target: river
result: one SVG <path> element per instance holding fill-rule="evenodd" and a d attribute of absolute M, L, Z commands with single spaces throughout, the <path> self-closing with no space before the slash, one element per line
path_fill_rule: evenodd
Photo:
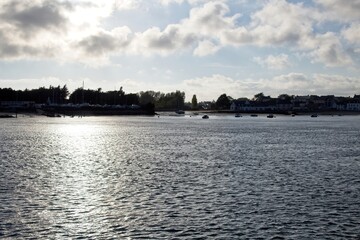
<path fill-rule="evenodd" d="M 259 239 L 360 239 L 360 116 L 320 116 L 314 119 L 307 116 L 279 116 L 269 120 L 265 116 L 236 118 L 232 115 L 210 115 L 210 119 L 203 119 L 199 116 L 171 117 L 98 117 L 70 118 L 20 117 L 16 119 L 0 119 L 0 238 L 41 239 Z"/>

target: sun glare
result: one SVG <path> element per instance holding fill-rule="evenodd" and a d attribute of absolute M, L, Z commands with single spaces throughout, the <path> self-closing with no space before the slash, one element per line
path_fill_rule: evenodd
<path fill-rule="evenodd" d="M 82 136 L 86 136 L 93 132 L 94 131 L 94 127 L 86 124 L 65 124 L 67 125 L 63 125 L 60 131 L 65 135 L 68 136 L 73 136 L 71 137 L 77 136 L 81 137 Z"/>

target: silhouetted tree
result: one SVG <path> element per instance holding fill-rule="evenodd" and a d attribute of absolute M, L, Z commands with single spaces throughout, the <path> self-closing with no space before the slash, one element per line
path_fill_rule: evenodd
<path fill-rule="evenodd" d="M 191 105 L 192 109 L 197 109 L 198 108 L 198 104 L 196 95 L 194 94 L 192 98 L 192 100 Z"/>
<path fill-rule="evenodd" d="M 262 101 L 265 96 L 264 95 L 262 91 L 261 93 L 255 94 L 253 100 L 258 101 Z"/>
<path fill-rule="evenodd" d="M 155 103 L 156 110 L 157 109 L 164 109 L 173 110 L 180 109 L 184 109 L 185 93 L 177 90 L 176 92 L 166 93 L 168 94 L 161 93 L 158 100 Z"/>
<path fill-rule="evenodd" d="M 139 103 L 139 96 L 136 94 L 130 93 L 132 94 L 127 94 L 125 95 L 125 99 L 126 105 L 131 105 L 133 104 L 138 105 Z"/>
<path fill-rule="evenodd" d="M 229 97 L 224 93 L 225 94 L 220 95 L 216 102 L 216 107 L 219 109 L 228 109 L 230 108 L 231 100 L 230 102 L 230 97 Z"/>
<path fill-rule="evenodd" d="M 144 105 L 148 103 L 153 103 L 153 104 L 157 101 L 158 101 L 162 93 L 153 91 L 149 91 L 143 92 L 142 90 L 139 94 L 139 98 L 140 104 Z"/>
<path fill-rule="evenodd" d="M 278 96 L 278 99 L 282 100 L 289 101 L 293 99 L 293 96 L 291 96 L 287 94 L 282 94 Z"/>

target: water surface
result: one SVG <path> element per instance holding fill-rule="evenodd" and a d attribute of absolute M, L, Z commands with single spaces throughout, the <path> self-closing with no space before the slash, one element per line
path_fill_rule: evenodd
<path fill-rule="evenodd" d="M 315 119 L 305 116 L 294 117 L 279 116 L 275 119 L 225 116 L 211 116 L 206 121 L 199 117 L 102 117 L 70 118 L 21 118 L 0 120 L 0 238 L 78 238 L 111 239 L 117 238 L 144 239 L 244 239 L 248 238 L 269 239 L 360 239 L 360 116 L 329 117 L 321 116 Z"/>

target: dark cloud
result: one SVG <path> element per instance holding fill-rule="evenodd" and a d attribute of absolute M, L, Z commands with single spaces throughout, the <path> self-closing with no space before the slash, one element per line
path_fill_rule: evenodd
<path fill-rule="evenodd" d="M 94 35 L 82 40 L 78 44 L 78 46 L 82 48 L 84 51 L 90 55 L 102 55 L 108 52 L 114 51 L 117 48 L 116 39 L 111 36 L 112 35 L 106 34 L 101 34 L 97 35 Z"/>
<path fill-rule="evenodd" d="M 19 44 L 12 43 L 6 36 L 3 32 L 0 31 L 0 59 L 15 59 L 21 57 L 25 55 L 29 56 L 30 55 L 34 57 L 35 56 L 39 56 L 43 54 L 43 51 L 33 47 Z"/>
<path fill-rule="evenodd" d="M 22 35 L 28 37 L 42 30 L 51 31 L 55 31 L 64 30 L 66 27 L 67 20 L 63 14 L 63 10 L 68 9 L 68 11 L 71 7 L 70 3 L 60 3 L 52 1 L 50 2 L 34 3 L 22 1 L 12 1 L 9 3 L 4 4 L 0 10 L 0 20 L 5 22 L 11 25 Z"/>
<path fill-rule="evenodd" d="M 161 33 L 156 31 L 149 39 L 148 45 L 152 48 L 169 49 L 167 50 L 175 48 L 177 44 L 177 40 L 179 40 L 179 37 L 175 37 L 178 35 L 178 28 L 172 28 L 168 28 L 171 30 Z"/>
<path fill-rule="evenodd" d="M 156 50 L 173 51 L 181 48 L 185 48 L 190 46 L 196 41 L 196 37 L 193 33 L 184 31 L 182 30 L 180 25 L 169 25 L 162 33 L 158 28 L 154 28 L 147 30 L 144 34 L 144 38 L 143 40 L 147 46 L 151 49 Z"/>
<path fill-rule="evenodd" d="M 127 28 L 118 28 L 111 32 L 103 31 L 97 33 L 87 37 L 77 43 L 75 47 L 82 49 L 83 53 L 89 56 L 99 56 L 110 54 L 120 49 L 124 48 L 130 44 L 130 39 L 128 39 L 128 35 L 130 34 L 130 30 Z"/>

